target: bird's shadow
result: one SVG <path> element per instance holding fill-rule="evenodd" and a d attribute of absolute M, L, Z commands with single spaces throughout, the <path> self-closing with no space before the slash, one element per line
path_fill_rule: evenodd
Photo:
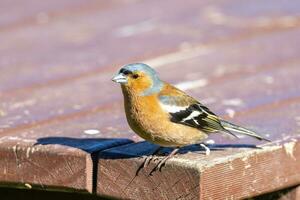
<path fill-rule="evenodd" d="M 34 146 L 39 145 L 60 145 L 79 149 L 84 151 L 88 153 L 92 153 L 119 146 L 131 143 L 134 141 L 124 138 L 81 138 L 61 137 L 44 137 L 38 139 Z"/>
<path fill-rule="evenodd" d="M 141 158 L 146 156 L 151 155 L 160 147 L 147 141 L 134 143 L 132 140 L 121 138 L 81 138 L 59 137 L 45 137 L 43 138 L 39 138 L 34 145 L 61 145 L 65 146 L 79 149 L 84 151 L 90 154 L 94 165 L 94 180 L 97 181 L 97 170 L 99 159 L 120 159 Z M 251 144 L 205 144 L 211 151 L 221 151 L 230 148 L 243 148 L 256 149 L 260 148 L 255 145 Z M 181 148 L 178 154 L 184 154 L 190 152 L 197 152 L 205 154 L 205 149 L 199 145 L 192 145 Z M 172 148 L 164 148 L 158 153 L 161 155 L 168 155 L 172 150 Z M 136 171 L 136 176 L 138 176 L 139 171 L 142 169 L 141 164 Z M 152 174 L 152 170 L 150 174 Z"/>
<path fill-rule="evenodd" d="M 139 142 L 135 143 L 131 140 L 123 138 L 81 138 L 59 137 L 45 137 L 37 139 L 37 142 L 33 145 L 61 145 L 79 149 L 84 151 L 88 153 L 99 153 L 99 156 L 103 158 L 114 159 L 123 159 L 139 157 L 150 155 L 159 147 L 154 144 L 147 142 Z M 221 151 L 226 149 L 233 148 L 237 149 L 239 148 L 260 149 L 256 145 L 250 144 L 205 144 L 211 151 Z M 205 149 L 198 145 L 190 145 L 185 147 L 181 148 L 178 154 L 184 154 L 190 152 L 194 152 L 205 153 Z M 160 155 L 168 154 L 172 149 L 167 147 L 160 150 Z"/>

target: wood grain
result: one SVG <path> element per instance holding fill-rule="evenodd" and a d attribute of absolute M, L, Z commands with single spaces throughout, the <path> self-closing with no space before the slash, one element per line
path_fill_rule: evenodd
<path fill-rule="evenodd" d="M 228 0 L 200 1 L 157 1 L 98 1 L 68 0 L 43 2 L 32 0 L 25 2 L 13 1 L 0 1 L 0 156 L 0 183 L 13 187 L 30 187 L 48 190 L 72 190 L 97 193 L 103 195 L 136 199 L 151 199 L 158 197 L 162 199 L 180 199 L 232 197 L 239 198 L 249 197 L 299 184 L 299 177 L 293 173 L 298 171 L 293 165 L 298 164 L 299 109 L 299 29 L 300 25 L 299 12 L 300 7 L 298 1 L 284 2 L 279 0 L 253 1 Z M 171 160 L 161 173 L 155 173 L 153 177 L 146 176 L 153 163 L 137 177 L 133 177 L 136 168 L 141 161 L 138 156 L 150 153 L 154 146 L 146 143 L 128 144 L 141 141 L 128 127 L 123 111 L 122 98 L 119 87 L 110 81 L 111 77 L 122 64 L 143 61 L 155 67 L 163 79 L 185 88 L 187 92 L 209 106 L 215 112 L 230 120 L 252 128 L 274 141 L 270 151 L 234 148 L 228 148 L 224 151 L 214 151 L 211 157 L 199 156 L 198 148 L 190 147 L 182 152 L 192 150 L 192 153 L 183 154 Z M 250 144 L 261 144 L 247 137 L 235 142 L 215 135 L 211 138 L 219 145 L 231 143 L 235 145 Z M 266 175 L 280 177 L 271 184 L 265 183 L 271 178 Z M 268 168 L 274 169 L 275 173 L 261 173 Z M 235 170 L 228 170 L 230 157 Z M 209 167 L 209 163 L 221 162 Z M 252 187 L 239 187 L 247 184 Z M 221 176 L 224 181 L 218 181 Z"/>
<path fill-rule="evenodd" d="M 258 35 L 297 28 L 299 20 L 296 15 L 286 19 L 286 12 L 297 12 L 297 3 L 286 4 L 279 2 L 271 4 L 269 8 L 265 8 L 265 4 L 260 1 L 254 1 L 257 6 L 245 15 L 240 14 L 237 7 L 244 5 L 237 1 L 230 2 L 226 1 L 218 3 L 207 1 L 190 1 L 184 5 L 179 1 L 168 1 L 151 3 L 146 1 L 141 1 L 135 4 L 119 6 L 98 12 L 75 12 L 70 17 L 64 16 L 52 19 L 50 15 L 48 21 L 45 25 L 36 24 L 28 25 L 11 30 L 4 30 L 0 32 L 0 39 L 1 45 L 0 52 L 2 56 L 0 79 L 1 80 L 0 91 L 10 93 L 15 90 L 21 90 L 25 87 L 34 88 L 44 87 L 50 84 L 58 84 L 62 82 L 69 81 L 96 73 L 101 73 L 109 68 L 116 70 L 118 65 L 151 58 L 176 51 L 183 46 L 193 46 L 197 44 L 207 45 L 212 44 L 220 45 L 257 36 Z M 159 9 L 171 4 L 174 8 L 166 13 Z M 215 22 L 213 15 L 226 20 L 220 24 Z M 146 7 L 150 12 L 142 12 Z M 104 5 L 94 7 L 101 9 Z M 54 2 L 52 7 L 58 7 Z M 243 26 L 246 21 L 249 26 Z M 133 30 L 130 36 L 128 31 Z M 74 3 L 75 8 L 78 3 Z M 274 15 L 278 17 L 273 19 Z"/>
<path fill-rule="evenodd" d="M 299 162 L 290 157 L 286 157 L 286 151 L 284 145 L 272 146 L 267 147 L 263 150 L 230 149 L 220 152 L 213 152 L 211 156 L 207 157 L 198 152 L 190 153 L 186 155 L 181 155 L 171 160 L 161 172 L 157 172 L 152 176 L 147 176 L 154 165 L 150 165 L 139 175 L 135 177 L 135 172 L 143 159 L 141 158 L 134 158 L 139 155 L 130 154 L 130 150 L 134 152 L 141 149 L 149 149 L 148 144 L 142 143 L 134 146 L 118 148 L 101 154 L 99 163 L 98 194 L 103 195 L 109 195 L 116 198 L 135 199 L 151 199 L 155 198 L 164 199 L 231 199 L 240 199 L 252 197 L 298 184 L 299 184 L 299 172 L 298 170 Z M 294 147 L 294 153 L 299 152 L 299 142 Z M 292 144 L 285 142 L 285 146 Z M 276 159 L 280 159 L 284 162 L 280 162 Z M 299 160 L 297 154 L 295 159 Z M 277 177 L 275 181 L 273 177 Z"/>
<path fill-rule="evenodd" d="M 149 154 L 155 149 L 152 145 L 145 143 L 130 144 L 124 147 L 118 147 L 102 152 L 99 157 L 98 178 L 98 194 L 103 195 L 110 195 L 117 198 L 134 199 L 142 198 L 147 199 L 159 198 L 160 199 L 240 199 L 252 197 L 279 190 L 299 184 L 300 180 L 299 171 L 299 128 L 297 124 L 292 125 L 297 117 L 300 106 L 299 99 L 287 101 L 283 100 L 271 105 L 263 106 L 252 111 L 244 111 L 239 117 L 239 121 L 247 121 L 251 124 L 259 123 L 268 124 L 268 130 L 273 141 L 272 143 L 258 145 L 262 149 L 244 148 L 256 143 L 251 140 L 244 138 L 240 141 L 233 141 L 223 140 L 213 147 L 218 147 L 208 156 L 203 155 L 203 150 L 199 152 L 199 147 L 191 147 L 183 150 L 182 154 L 170 160 L 161 172 L 157 172 L 152 176 L 148 175 L 155 163 L 151 164 L 136 177 L 136 171 L 143 160 L 140 156 Z M 290 123 L 278 123 L 286 120 Z M 220 137 L 214 136 L 216 142 Z M 221 145 L 219 144 L 226 142 L 228 144 Z M 118 170 L 112 171 L 115 167 Z"/>

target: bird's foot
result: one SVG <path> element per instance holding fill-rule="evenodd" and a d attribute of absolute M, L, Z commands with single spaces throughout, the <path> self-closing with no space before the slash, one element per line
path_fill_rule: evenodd
<path fill-rule="evenodd" d="M 136 172 L 136 177 L 139 174 L 140 170 L 148 166 L 149 164 L 152 160 L 156 160 L 157 158 L 156 154 L 159 153 L 160 149 L 161 151 L 161 147 L 158 147 L 152 154 L 147 156 L 143 156 L 144 159 L 140 166 L 138 168 Z"/>
<path fill-rule="evenodd" d="M 149 176 L 152 176 L 154 172 L 158 170 L 161 171 L 161 169 L 165 164 L 166 161 L 165 158 L 161 160 L 160 160 L 152 170 L 150 171 Z"/>
<path fill-rule="evenodd" d="M 136 172 L 136 176 L 139 174 L 140 170 L 148 166 L 151 161 L 152 160 L 157 156 L 154 155 L 151 155 L 147 156 L 143 156 L 144 158 L 143 162 L 141 163 Z"/>
<path fill-rule="evenodd" d="M 148 155 L 150 156 L 146 156 L 142 164 L 142 168 L 143 168 L 147 167 L 152 160 L 155 160 L 159 157 L 155 155 Z"/>
<path fill-rule="evenodd" d="M 159 161 L 154 168 L 150 171 L 149 176 L 152 176 L 155 171 L 161 171 L 162 167 L 165 165 L 166 161 L 176 154 L 178 152 L 179 148 L 177 148 L 173 150 L 170 154 Z"/>
<path fill-rule="evenodd" d="M 210 155 L 210 149 L 203 143 L 198 144 L 203 148 L 205 149 L 205 152 L 206 156 Z"/>

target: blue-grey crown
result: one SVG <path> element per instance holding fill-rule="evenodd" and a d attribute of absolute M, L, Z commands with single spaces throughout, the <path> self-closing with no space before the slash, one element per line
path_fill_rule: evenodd
<path fill-rule="evenodd" d="M 149 66 L 143 63 L 131 63 L 133 64 L 129 64 L 122 67 L 122 69 L 125 69 L 131 71 L 131 72 L 140 71 L 145 73 L 152 77 L 157 77 L 157 75 L 156 71 Z"/>
<path fill-rule="evenodd" d="M 122 69 L 128 70 L 132 72 L 139 71 L 143 72 L 150 76 L 153 82 L 153 83 L 152 87 L 151 87 L 142 94 L 144 96 L 150 95 L 156 92 L 159 92 L 161 89 L 163 85 L 163 83 L 159 78 L 155 70 L 153 69 L 149 66 L 143 63 L 131 63 L 133 64 L 129 64 L 122 67 Z"/>

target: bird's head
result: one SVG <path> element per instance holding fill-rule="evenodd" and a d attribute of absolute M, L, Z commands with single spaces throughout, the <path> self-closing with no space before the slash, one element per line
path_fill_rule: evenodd
<path fill-rule="evenodd" d="M 132 63 L 134 64 L 129 64 L 122 67 L 119 71 L 112 79 L 112 81 L 119 83 L 124 87 L 139 93 L 140 95 L 145 96 L 150 95 L 153 93 L 157 92 L 161 89 L 163 84 L 161 80 L 159 79 L 157 74 L 154 69 L 147 65 L 142 63 Z"/>

